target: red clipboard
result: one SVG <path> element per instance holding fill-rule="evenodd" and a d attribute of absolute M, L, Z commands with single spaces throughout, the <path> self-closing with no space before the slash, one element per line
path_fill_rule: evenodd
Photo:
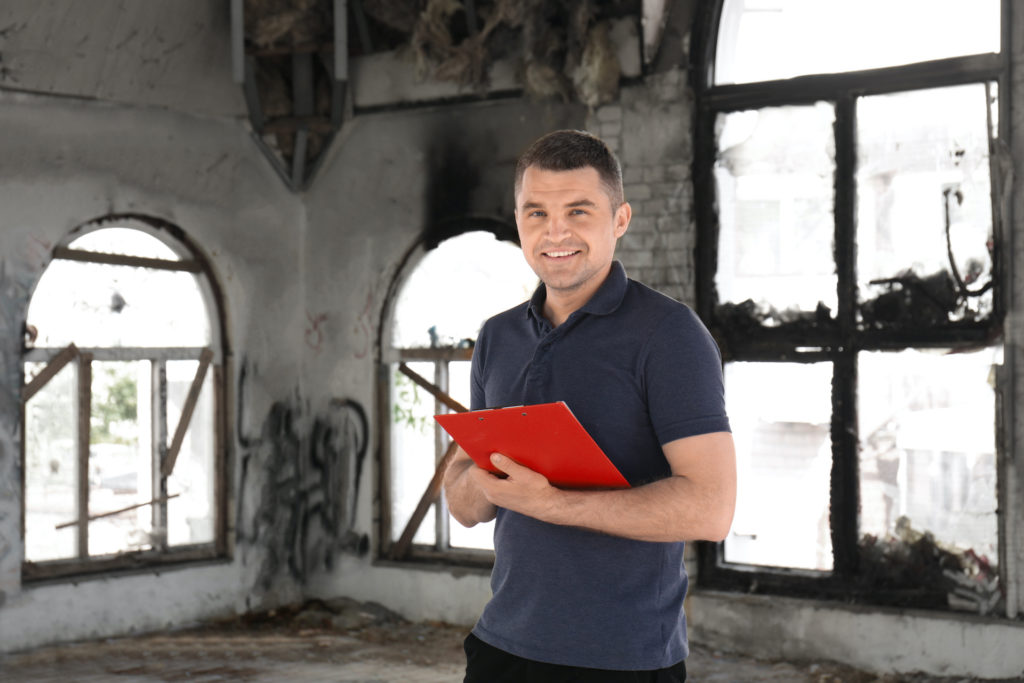
<path fill-rule="evenodd" d="M 435 419 L 482 469 L 499 472 L 490 462 L 491 453 L 501 453 L 521 464 L 544 475 L 554 485 L 566 488 L 628 488 L 628 482 L 578 421 L 564 402 L 435 415 Z"/>

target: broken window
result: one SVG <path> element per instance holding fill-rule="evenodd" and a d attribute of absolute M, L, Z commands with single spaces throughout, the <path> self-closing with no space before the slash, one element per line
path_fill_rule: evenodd
<path fill-rule="evenodd" d="M 389 425 L 385 435 L 389 445 L 388 485 L 385 490 L 385 532 L 392 557 L 452 555 L 487 558 L 492 548 L 493 522 L 467 529 L 451 519 L 436 481 L 431 482 L 451 442 L 432 416 L 470 406 L 470 369 L 473 346 L 481 324 L 489 317 L 529 299 L 538 283 L 516 244 L 499 240 L 489 232 L 473 231 L 446 240 L 425 254 L 403 281 L 393 304 L 390 326 L 390 345 L 384 352 Z"/>
<path fill-rule="evenodd" d="M 698 308 L 723 350 L 727 399 L 737 446 L 739 499 L 733 528 L 722 546 L 703 546 L 701 580 L 721 587 L 800 594 L 813 593 L 869 602 L 990 612 L 1001 609 L 995 369 L 1000 365 L 1005 263 L 1000 263 L 1004 174 L 999 139 L 1001 82 L 1007 77 L 999 48 L 1001 3 L 905 3 L 780 0 L 727 0 L 709 11 L 718 33 L 703 52 L 717 57 L 701 85 L 695 172 L 699 236 Z M 868 35 L 873 49 L 861 49 Z M 899 40 L 882 39 L 891 30 Z"/>
<path fill-rule="evenodd" d="M 24 513 L 26 578 L 42 578 L 163 561 L 195 559 L 219 554 L 224 542 L 220 476 L 223 462 L 217 428 L 220 346 L 211 281 L 201 263 L 186 246 L 146 224 L 120 220 L 117 226 L 86 230 L 54 251 L 54 257 L 37 284 L 28 308 L 24 362 Z"/>

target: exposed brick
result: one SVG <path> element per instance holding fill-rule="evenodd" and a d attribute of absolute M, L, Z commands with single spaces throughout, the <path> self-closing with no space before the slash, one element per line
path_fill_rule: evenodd
<path fill-rule="evenodd" d="M 666 176 L 666 168 L 662 165 L 656 165 L 643 168 L 643 180 L 648 183 L 655 182 L 659 182 L 664 180 Z"/>
<path fill-rule="evenodd" d="M 620 121 L 602 123 L 600 127 L 601 137 L 606 140 L 610 137 L 616 137 L 620 135 L 622 131 L 622 125 Z"/>
<path fill-rule="evenodd" d="M 631 201 L 649 199 L 651 196 L 651 186 L 647 184 L 632 184 L 624 188 L 626 196 Z"/>

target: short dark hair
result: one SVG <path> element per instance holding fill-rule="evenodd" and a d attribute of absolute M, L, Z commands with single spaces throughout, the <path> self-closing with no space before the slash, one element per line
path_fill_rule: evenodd
<path fill-rule="evenodd" d="M 527 168 L 532 166 L 549 171 L 569 171 L 589 167 L 594 168 L 598 173 L 614 211 L 625 202 L 621 169 L 617 158 L 603 141 L 590 133 L 578 130 L 559 130 L 547 134 L 535 141 L 518 159 L 515 174 L 515 193 L 517 198 L 521 189 L 523 176 Z"/>

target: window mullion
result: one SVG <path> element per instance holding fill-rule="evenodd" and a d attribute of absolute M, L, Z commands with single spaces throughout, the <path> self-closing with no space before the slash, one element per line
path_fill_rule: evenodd
<path fill-rule="evenodd" d="M 162 473 L 162 467 L 168 451 L 167 402 L 167 377 L 166 360 L 160 359 L 152 363 L 153 439 L 152 463 L 151 472 L 154 504 L 150 506 L 152 511 L 151 524 L 151 541 L 154 550 L 163 551 L 167 549 L 167 479 Z"/>
<path fill-rule="evenodd" d="M 859 345 L 856 334 L 857 281 L 856 276 L 856 98 L 848 94 L 837 99 L 835 127 L 836 162 L 835 193 L 835 257 L 837 276 L 839 341 L 833 350 L 832 419 L 831 427 L 833 463 L 831 473 L 830 499 L 831 509 L 830 521 L 836 575 L 848 577 L 856 572 L 857 562 L 859 486 L 858 461 L 856 354 Z"/>
<path fill-rule="evenodd" d="M 88 529 L 89 523 L 89 466 L 91 439 L 92 357 L 88 354 L 80 354 L 78 367 L 77 414 L 78 468 L 77 535 L 78 557 L 84 560 L 89 557 Z"/>

